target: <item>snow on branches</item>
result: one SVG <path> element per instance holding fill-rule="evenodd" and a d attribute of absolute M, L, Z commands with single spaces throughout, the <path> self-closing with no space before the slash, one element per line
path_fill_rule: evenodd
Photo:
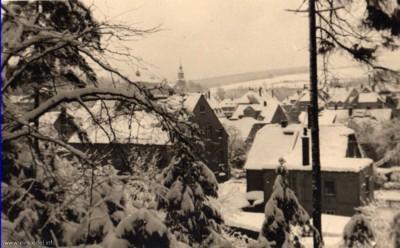
<path fill-rule="evenodd" d="M 305 209 L 300 204 L 293 190 L 290 189 L 286 178 L 288 173 L 288 172 L 284 165 L 284 160 L 279 160 L 280 164 L 277 169 L 277 174 L 273 188 L 273 191 L 268 201 L 265 206 L 265 218 L 259 238 L 261 243 L 264 238 L 273 243 L 277 247 L 291 247 L 299 242 L 297 237 L 292 237 L 291 226 L 305 226 L 309 220 L 309 216 Z"/>
<path fill-rule="evenodd" d="M 361 214 L 355 214 L 346 225 L 343 232 L 343 238 L 345 247 L 374 247 L 375 243 L 375 236 L 371 226 L 367 219 Z"/>

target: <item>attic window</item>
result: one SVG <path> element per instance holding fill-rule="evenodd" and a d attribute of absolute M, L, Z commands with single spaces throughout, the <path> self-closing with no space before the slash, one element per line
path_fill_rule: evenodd
<path fill-rule="evenodd" d="M 199 109 L 200 111 L 200 113 L 204 114 L 205 112 L 205 106 L 204 105 L 200 105 Z"/>

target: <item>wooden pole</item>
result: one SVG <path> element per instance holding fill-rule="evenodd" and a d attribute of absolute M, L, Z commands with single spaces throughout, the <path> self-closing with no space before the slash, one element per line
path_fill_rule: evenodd
<path fill-rule="evenodd" d="M 320 163 L 319 140 L 318 108 L 318 87 L 317 64 L 317 55 L 316 32 L 316 17 L 315 0 L 309 0 L 309 52 L 310 88 L 310 102 L 311 104 L 309 114 L 309 118 L 311 130 L 312 152 L 312 181 L 313 211 L 312 215 L 313 219 L 313 225 L 319 233 L 314 232 L 313 238 L 314 244 L 314 248 L 320 248 L 320 241 L 322 241 L 321 214 L 321 174 Z"/>

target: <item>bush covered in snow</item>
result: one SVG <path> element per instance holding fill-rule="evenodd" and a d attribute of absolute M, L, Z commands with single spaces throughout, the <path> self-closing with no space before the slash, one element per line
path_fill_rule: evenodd
<path fill-rule="evenodd" d="M 392 222 L 392 210 L 388 209 L 385 203 L 377 201 L 378 202 L 372 202 L 369 204 L 360 208 L 359 209 L 361 213 L 364 217 L 369 223 L 372 229 L 374 234 L 375 242 L 379 248 L 394 248 L 393 244 L 392 239 L 393 241 L 392 229 L 393 231 Z"/>
<path fill-rule="evenodd" d="M 372 228 L 368 220 L 361 214 L 355 214 L 346 225 L 343 232 L 343 238 L 345 247 L 373 247 L 375 243 L 375 236 Z"/>

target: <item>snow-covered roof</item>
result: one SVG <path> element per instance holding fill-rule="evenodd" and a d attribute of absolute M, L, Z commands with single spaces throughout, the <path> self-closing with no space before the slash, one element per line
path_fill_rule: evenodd
<path fill-rule="evenodd" d="M 251 148 L 248 154 L 245 166 L 246 169 L 263 169 L 263 165 L 269 161 L 274 158 L 277 163 L 277 158 L 286 154 L 290 152 L 292 148 L 294 136 L 297 136 L 298 129 L 297 125 L 290 125 L 286 128 L 283 128 L 279 125 L 274 125 L 268 124 L 262 128 L 258 131 L 254 140 Z"/>
<path fill-rule="evenodd" d="M 214 97 L 210 97 L 212 98 L 208 98 L 207 101 L 212 109 L 217 109 L 221 108 L 220 102 Z"/>
<path fill-rule="evenodd" d="M 389 120 L 392 118 L 392 109 L 388 108 L 384 108 L 380 109 L 352 109 L 352 116 L 349 115 L 349 109 L 340 109 L 336 110 L 326 109 L 320 112 L 319 116 L 319 120 L 321 125 L 327 124 L 340 123 L 347 123 L 351 119 L 355 120 L 366 119 L 373 120 L 377 122 L 381 122 Z"/>
<path fill-rule="evenodd" d="M 308 90 L 303 90 L 299 95 L 297 101 L 297 102 L 302 103 L 306 103 L 310 102 L 310 91 Z M 319 93 L 318 96 L 318 103 L 319 107 L 321 107 L 325 106 L 325 100 L 321 97 L 321 93 Z"/>
<path fill-rule="evenodd" d="M 189 112 L 193 112 L 193 111 L 202 95 L 199 93 L 187 93 L 189 94 L 179 95 L 175 95 L 168 97 L 165 101 L 166 104 L 172 109 L 178 110 L 182 108 L 186 109 Z"/>
<path fill-rule="evenodd" d="M 133 116 L 118 114 L 115 110 L 115 101 L 97 101 L 93 104 L 87 105 L 89 112 L 83 107 L 70 104 L 66 107 L 66 114 L 72 117 L 74 122 L 78 128 L 86 133 L 89 140 L 94 143 L 109 143 L 113 141 L 120 143 L 149 144 L 156 145 L 166 145 L 169 141 L 169 133 L 161 129 L 161 121 L 153 114 L 142 111 L 135 111 Z M 39 120 L 39 127 L 41 132 L 48 135 L 54 135 L 58 133 L 53 126 L 59 117 L 62 111 L 52 111 L 44 114 Z M 68 143 L 82 143 L 77 132 L 68 139 Z M 107 107 L 108 111 L 104 108 L 104 103 Z M 95 117 L 96 121 L 93 119 L 92 115 Z"/>
<path fill-rule="evenodd" d="M 235 107 L 237 104 L 231 99 L 227 98 L 225 99 L 220 102 L 220 106 L 223 107 Z"/>
<path fill-rule="evenodd" d="M 286 165 L 288 169 L 301 170 L 311 170 L 311 165 L 305 166 L 301 165 L 302 157 L 302 148 L 301 139 L 304 126 L 300 124 L 293 124 L 283 128 L 279 125 L 266 125 L 258 132 L 251 148 L 245 166 L 246 169 L 256 170 L 269 169 L 275 169 L 278 164 L 278 158 L 283 157 L 286 161 Z M 371 164 L 372 160 L 365 158 L 347 158 L 346 155 L 348 143 L 348 136 L 354 133 L 354 131 L 342 125 L 320 125 L 320 138 L 321 170 L 326 171 L 343 171 L 356 172 Z"/>
<path fill-rule="evenodd" d="M 345 103 L 348 99 L 350 94 L 353 90 L 353 88 L 344 88 L 334 87 L 329 90 L 329 94 L 330 98 L 329 101 L 332 102 L 340 102 Z"/>
<path fill-rule="evenodd" d="M 359 97 L 358 100 L 360 103 L 371 103 L 382 102 L 382 100 L 380 96 L 375 92 L 369 92 L 367 93 L 360 93 L 358 97 Z"/>
<path fill-rule="evenodd" d="M 246 117 L 236 120 L 232 120 L 224 118 L 220 118 L 220 120 L 225 127 L 227 127 L 231 126 L 237 129 L 238 130 L 240 135 L 243 140 L 246 140 L 249 135 L 252 128 L 254 124 L 258 123 L 262 123 L 261 122 L 251 117 Z"/>
<path fill-rule="evenodd" d="M 67 114 L 72 117 L 74 122 L 78 127 L 87 134 L 89 141 L 96 143 L 109 143 L 112 141 L 116 141 L 120 143 L 148 144 L 157 145 L 163 145 L 169 143 L 169 132 L 162 130 L 162 120 L 160 120 L 153 114 L 138 110 L 132 116 L 119 114 L 116 110 L 117 106 L 116 101 L 97 101 L 87 105 L 89 111 L 79 105 L 73 104 L 69 104 L 66 108 Z M 192 93 L 184 95 L 174 95 L 164 100 L 167 108 L 171 110 L 178 110 L 183 108 L 190 112 L 193 111 L 202 95 L 198 93 Z M 39 122 L 41 126 L 46 127 L 42 130 L 50 130 L 49 127 L 54 127 L 54 123 L 60 115 L 60 111 L 56 111 L 47 113 L 41 117 Z M 81 141 L 78 134 L 76 132 L 69 140 L 70 143 L 80 143 Z M 94 121 L 92 115 L 98 120 Z M 100 122 L 100 126 L 95 122 Z"/>
<path fill-rule="evenodd" d="M 261 110 L 261 114 L 260 115 L 264 118 L 263 121 L 265 123 L 271 123 L 274 116 L 277 110 L 280 106 L 278 102 L 273 100 L 267 102 L 267 106 L 262 106 L 260 110 Z"/>
<path fill-rule="evenodd" d="M 259 97 L 258 94 L 252 91 L 248 91 L 242 96 L 238 98 L 232 100 L 237 104 L 256 104 L 260 103 Z"/>
<path fill-rule="evenodd" d="M 262 117 L 264 123 L 271 123 L 272 119 L 280 105 L 279 106 L 279 102 L 275 99 L 270 99 L 265 101 L 266 106 L 264 106 L 264 102 L 263 102 L 259 104 L 239 104 L 231 117 L 231 119 L 237 119 L 242 118 L 240 117 L 244 115 L 244 111 L 248 108 L 252 108 L 255 111 L 260 112 L 260 117 Z"/>
<path fill-rule="evenodd" d="M 161 128 L 160 121 L 154 115 L 141 111 L 135 111 L 133 118 L 125 115 L 115 116 L 111 121 L 111 125 L 106 121 L 102 121 L 103 123 L 102 128 L 91 121 L 93 120 L 88 120 L 84 126 L 83 129 L 87 134 L 90 141 L 94 143 L 109 143 L 112 141 L 116 141 L 120 143 L 148 144 L 155 145 L 164 145 L 169 143 L 169 134 Z M 79 143 L 81 142 L 77 134 L 74 134 L 69 140 L 70 143 Z M 108 119 L 108 118 L 104 116 L 102 117 Z"/>
<path fill-rule="evenodd" d="M 186 94 L 184 97 L 184 106 L 188 111 L 192 112 L 196 106 L 199 100 L 202 95 L 199 93 L 189 93 L 191 94 Z"/>
<path fill-rule="evenodd" d="M 238 119 L 242 116 L 243 116 L 245 110 L 249 108 L 253 109 L 255 111 L 260 111 L 261 106 L 258 104 L 241 104 L 237 106 L 237 107 L 233 113 L 231 117 L 231 119 Z"/>

